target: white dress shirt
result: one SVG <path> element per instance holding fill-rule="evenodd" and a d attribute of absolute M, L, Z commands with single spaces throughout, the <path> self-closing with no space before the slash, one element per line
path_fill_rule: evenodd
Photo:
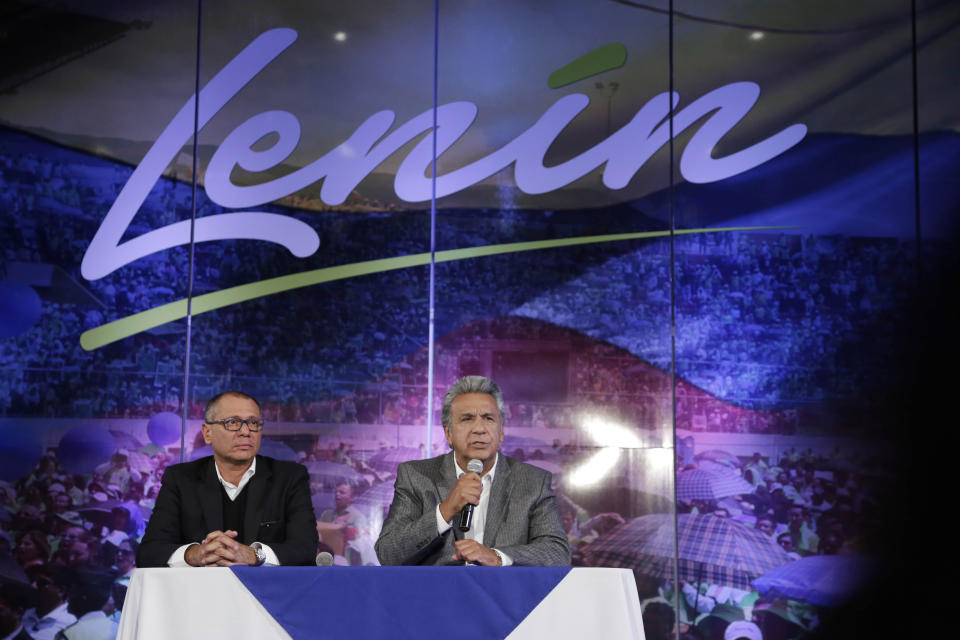
<path fill-rule="evenodd" d="M 217 477 L 231 501 L 234 501 L 256 473 L 256 457 L 254 457 L 249 468 L 244 474 L 237 485 L 232 484 L 224 479 L 215 461 L 214 463 Z M 193 566 L 186 563 L 185 555 L 188 548 L 196 543 L 189 543 L 180 547 L 173 553 L 168 561 L 168 567 L 186 567 Z M 264 565 L 279 566 L 280 562 L 275 553 L 268 545 L 257 542 L 253 544 L 259 546 L 265 553 Z"/>
<path fill-rule="evenodd" d="M 22 620 L 23 627 L 34 640 L 53 640 L 58 631 L 75 622 L 78 618 L 67 611 L 68 605 L 66 602 L 50 611 L 42 617 L 38 617 L 36 608 L 28 609 L 24 614 Z"/>
<path fill-rule="evenodd" d="M 474 509 L 470 530 L 464 534 L 465 538 L 476 540 L 482 544 L 486 518 L 491 492 L 492 485 L 496 470 L 499 457 L 496 453 L 495 462 L 489 471 L 481 477 L 482 487 L 481 495 L 478 503 Z M 452 527 L 452 520 L 448 522 L 444 521 L 438 504 L 435 512 L 438 526 L 438 534 L 442 534 Z M 508 555 L 498 550 L 494 550 L 501 556 L 503 566 L 512 565 L 513 561 Z M 466 472 L 459 465 L 454 456 L 454 463 L 458 481 Z M 459 513 L 453 517 L 457 518 Z"/>

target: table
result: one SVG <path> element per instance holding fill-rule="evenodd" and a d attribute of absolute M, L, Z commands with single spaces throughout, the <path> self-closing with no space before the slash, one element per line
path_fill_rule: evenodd
<path fill-rule="evenodd" d="M 643 640 L 642 618 L 632 571 L 612 568 L 360 567 L 245 567 L 136 569 L 132 575 L 119 626 L 118 639 L 209 638 L 239 639 L 364 638 L 425 638 L 451 632 L 457 640 L 507 638 L 511 640 L 615 638 Z"/>

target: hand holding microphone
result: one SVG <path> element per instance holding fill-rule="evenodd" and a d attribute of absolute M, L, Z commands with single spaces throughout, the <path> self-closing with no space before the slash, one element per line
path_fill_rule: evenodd
<path fill-rule="evenodd" d="M 471 523 L 474 506 L 478 503 L 482 492 L 482 483 L 480 475 L 484 469 L 481 461 L 474 459 L 469 462 L 467 466 L 468 472 L 461 476 L 448 496 L 440 505 L 441 516 L 449 522 L 455 515 L 459 514 L 456 524 L 467 531 Z"/>
<path fill-rule="evenodd" d="M 464 532 L 469 531 L 472 524 L 472 519 L 475 506 L 479 501 L 480 495 L 482 492 L 482 481 L 480 474 L 483 470 L 483 465 L 481 460 L 475 459 L 471 459 L 467 466 L 468 474 L 464 474 L 464 478 L 470 473 L 476 474 L 480 486 L 480 490 L 476 497 L 476 502 L 469 502 L 461 511 L 459 522 L 459 526 Z"/>

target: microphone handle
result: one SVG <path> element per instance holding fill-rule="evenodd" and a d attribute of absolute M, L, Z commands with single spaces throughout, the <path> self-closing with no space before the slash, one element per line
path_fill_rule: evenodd
<path fill-rule="evenodd" d="M 471 504 L 467 504 L 461 511 L 459 525 L 461 530 L 465 532 L 469 531 L 471 526 L 474 508 L 475 505 Z M 472 473 L 481 474 L 483 470 L 483 462 L 478 459 L 471 459 L 467 466 L 467 470 Z"/>
<path fill-rule="evenodd" d="M 463 531 L 469 531 L 472 523 L 473 512 L 475 505 L 471 504 L 467 504 L 460 513 L 459 524 L 459 528 Z"/>

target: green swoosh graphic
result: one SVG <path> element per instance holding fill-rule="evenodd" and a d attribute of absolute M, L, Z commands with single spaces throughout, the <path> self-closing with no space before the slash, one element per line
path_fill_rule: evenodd
<path fill-rule="evenodd" d="M 556 89 L 589 77 L 623 66 L 627 57 L 627 50 L 625 46 L 619 43 L 610 43 L 589 52 L 550 74 L 548 78 L 548 86 L 552 89 Z"/>
<path fill-rule="evenodd" d="M 192 299 L 192 316 L 228 306 L 274 294 L 336 280 L 430 264 L 430 253 L 419 253 L 318 269 L 267 279 L 197 296 Z M 159 306 L 113 321 L 86 331 L 79 338 L 83 349 L 90 351 L 161 325 L 187 317 L 187 299 L 177 301 Z M 504 244 L 440 251 L 435 253 L 435 262 L 447 262 L 495 255 L 572 246 L 628 240 L 669 236 L 670 230 L 580 237 Z M 675 230 L 674 235 L 739 231 L 776 230 L 795 228 L 791 226 L 760 226 Z"/>

